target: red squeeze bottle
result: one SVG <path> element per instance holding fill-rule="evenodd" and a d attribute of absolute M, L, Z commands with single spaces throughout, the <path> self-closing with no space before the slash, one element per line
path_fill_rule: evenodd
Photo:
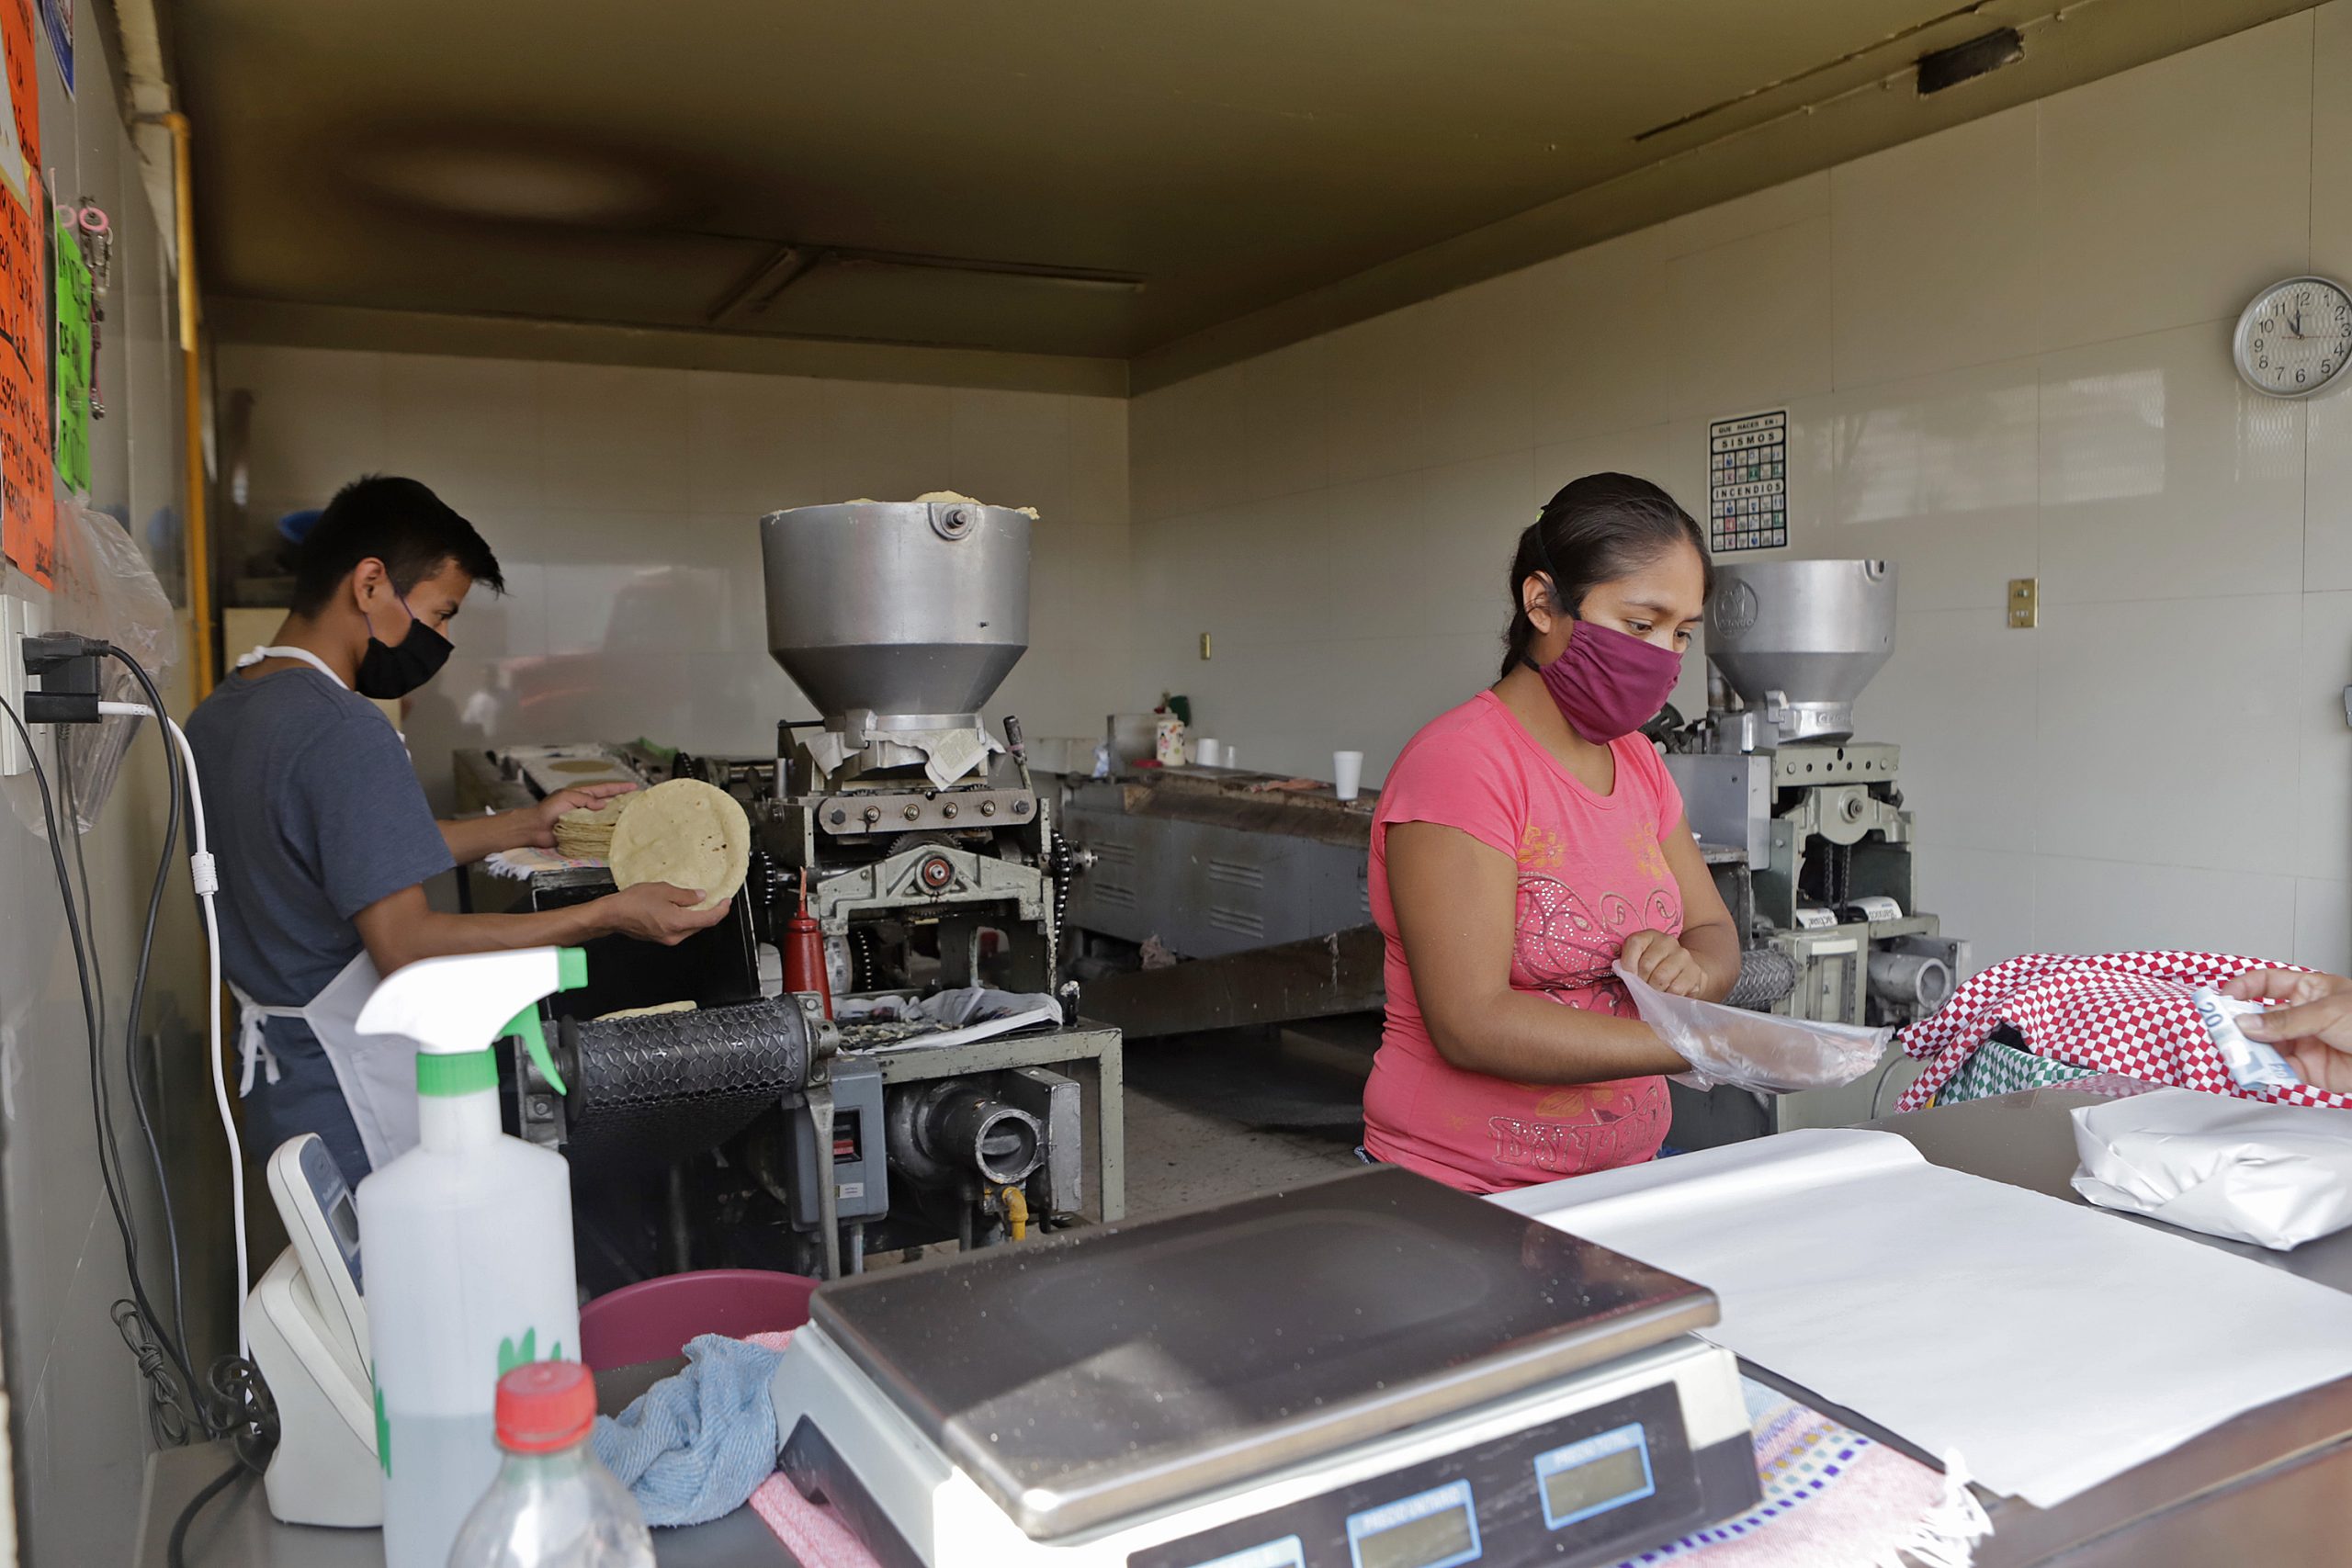
<path fill-rule="evenodd" d="M 787 922 L 783 955 L 784 987 L 788 993 L 816 992 L 822 998 L 824 1016 L 830 1019 L 833 1017 L 833 1004 L 829 987 L 822 929 L 808 908 L 808 871 L 802 870 L 799 907 Z"/>

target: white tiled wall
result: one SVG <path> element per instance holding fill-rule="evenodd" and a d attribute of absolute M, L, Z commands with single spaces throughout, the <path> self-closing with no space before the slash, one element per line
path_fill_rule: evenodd
<path fill-rule="evenodd" d="M 5 1190 L 7 1422 L 17 1470 L 15 1535 L 0 1524 L 0 1558 L 48 1563 L 114 1563 L 132 1561 L 148 1435 L 149 1393 L 109 1312 L 128 1290 L 124 1258 L 101 1183 L 81 992 L 33 778 L 0 780 L 0 1190 Z M 153 728 L 140 734 L 81 851 L 87 863 L 88 940 L 111 1002 L 106 1066 L 123 1145 L 127 1202 L 142 1236 L 142 1274 L 152 1295 L 170 1303 L 158 1186 L 127 1102 L 122 1045 L 128 1033 L 151 1063 L 163 1160 L 172 1173 L 187 1309 L 181 1326 L 199 1367 L 233 1347 L 233 1291 L 227 1239 L 226 1153 L 213 1123 L 199 1030 L 203 1008 L 194 899 L 179 869 L 164 894 L 142 1017 L 130 1028 L 123 1011 L 162 839 L 167 791 Z M 178 375 L 169 273 L 115 89 L 112 27 L 83 28 L 77 96 L 68 96 L 47 45 L 35 40 L 44 174 L 54 197 L 102 208 L 115 234 L 112 276 L 96 366 L 107 413 L 91 425 L 91 507 L 124 525 L 166 581 L 178 581 Z M 0 565 L 0 589 L 40 604 L 56 628 L 104 633 L 85 595 L 45 590 Z M 161 680 L 174 711 L 187 711 L 184 650 Z M 143 1042 L 161 1033 L 166 1049 L 151 1059 Z"/>
<path fill-rule="evenodd" d="M 1030 736 L 1099 735 L 1105 713 L 1130 705 L 1124 626 L 1129 583 L 1126 404 L 1120 400 L 701 372 L 227 344 L 220 353 L 220 386 L 254 392 L 250 513 L 260 521 L 323 502 L 339 484 L 369 470 L 406 474 L 426 482 L 484 531 L 501 559 L 510 592 L 470 599 L 451 634 L 458 648 L 447 671 L 413 701 L 407 725 L 412 751 L 430 790 L 445 801 L 451 750 L 460 745 L 645 736 L 702 752 L 760 755 L 773 748 L 775 721 L 811 711 L 767 655 L 756 518 L 777 508 L 866 496 L 899 499 L 944 488 L 1041 511 L 1034 536 L 1031 649 L 989 711 L 1019 713 Z"/>
<path fill-rule="evenodd" d="M 2081 951 L 2163 942 L 2352 965 L 2352 739 L 2338 694 L 2352 676 L 2352 389 L 2301 405 L 2266 401 L 2237 383 L 2227 347 L 2235 313 L 2260 286 L 2302 270 L 2352 276 L 2352 0 L 2335 4 L 1158 391 L 1133 403 L 1136 682 L 1191 692 L 1202 730 L 1237 745 L 1246 764 L 1326 773 L 1335 746 L 1362 747 L 1375 774 L 1424 719 L 1493 679 L 1510 543 L 1542 498 L 1577 474 L 1611 467 L 1650 476 L 1701 511 L 1707 420 L 1776 406 L 1792 411 L 1792 556 L 1885 555 L 1902 570 L 1899 651 L 1860 705 L 1864 733 L 1904 744 L 1905 792 L 1918 817 L 1920 897 L 1987 962 L 2040 945 Z M 2041 578 L 2041 629 L 2008 631 L 2001 609 L 2008 578 Z"/>

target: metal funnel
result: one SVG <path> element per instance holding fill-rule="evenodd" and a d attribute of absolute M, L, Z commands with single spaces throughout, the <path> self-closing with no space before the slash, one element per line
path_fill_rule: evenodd
<path fill-rule="evenodd" d="M 1719 564 L 1706 617 L 1708 656 L 1748 706 L 1765 712 L 1783 741 L 1845 739 L 1852 734 L 1852 704 L 1893 653 L 1896 596 L 1895 567 L 1886 560 L 1844 559 Z"/>
<path fill-rule="evenodd" d="M 1020 511 L 965 502 L 851 502 L 778 511 L 760 520 L 771 655 L 829 721 L 862 708 L 882 716 L 917 716 L 969 720 L 999 687 L 1027 648 L 1031 519 Z"/>

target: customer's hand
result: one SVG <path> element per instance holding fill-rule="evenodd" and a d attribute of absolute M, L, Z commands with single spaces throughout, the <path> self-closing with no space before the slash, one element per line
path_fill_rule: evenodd
<path fill-rule="evenodd" d="M 1697 996 L 1707 982 L 1707 975 L 1696 957 L 1673 935 L 1662 931 L 1646 929 L 1629 933 L 1623 945 L 1619 961 L 1645 984 L 1661 992 L 1676 996 Z"/>
<path fill-rule="evenodd" d="M 2239 1027 L 2250 1039 L 2272 1044 L 2290 1059 L 2305 1083 L 2330 1092 L 2352 1092 L 2352 979 L 2317 973 L 2266 970 L 2241 974 L 2222 987 L 2225 994 L 2241 1000 L 2278 1001 L 2287 1004 L 2239 1018 Z"/>

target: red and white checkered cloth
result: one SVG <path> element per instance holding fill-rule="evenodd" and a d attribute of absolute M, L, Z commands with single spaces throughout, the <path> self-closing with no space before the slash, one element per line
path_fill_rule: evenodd
<path fill-rule="evenodd" d="M 2304 1086 L 2244 1090 L 2235 1085 L 2192 1005 L 2193 987 L 2218 987 L 2246 970 L 2301 968 L 2239 956 L 2192 952 L 2156 951 L 2089 955 L 2029 953 L 1986 969 L 1962 986 L 1939 1013 L 1905 1028 L 1897 1037 L 1906 1053 L 1929 1064 L 1898 1102 L 1898 1111 L 1923 1109 L 1998 1026 L 2007 1024 L 2041 1057 L 2140 1080 L 2269 1102 L 2352 1110 L 2352 1098 Z"/>

